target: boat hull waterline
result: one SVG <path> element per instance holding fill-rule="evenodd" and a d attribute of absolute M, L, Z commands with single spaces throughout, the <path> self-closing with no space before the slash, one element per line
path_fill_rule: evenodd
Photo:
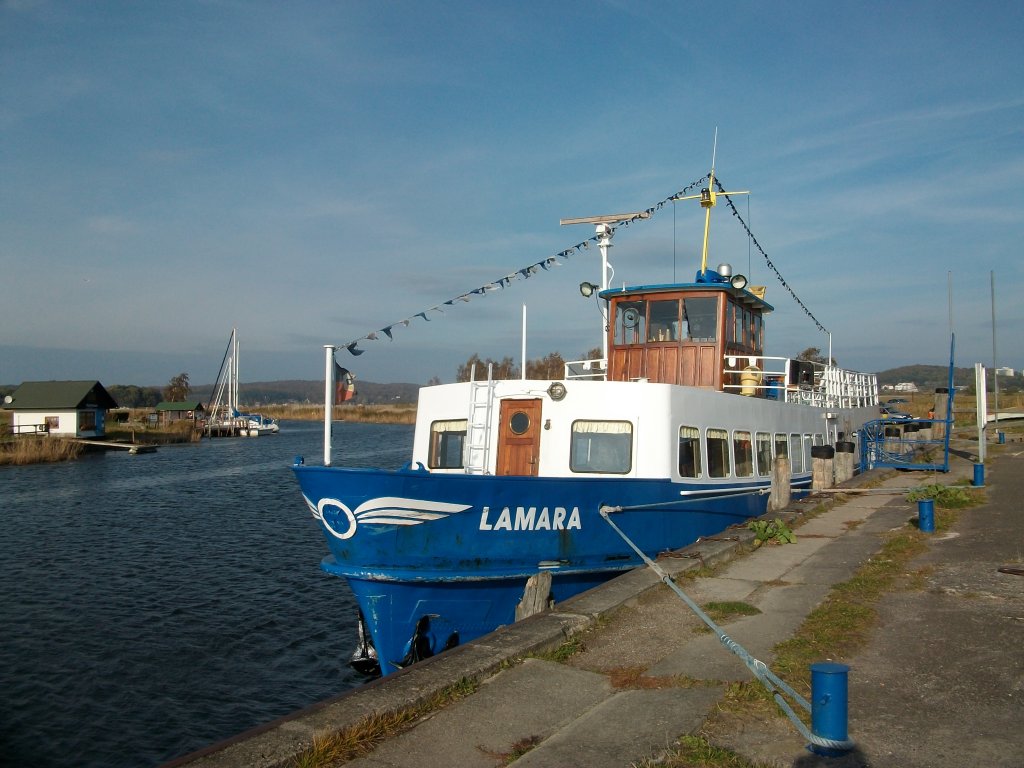
<path fill-rule="evenodd" d="M 440 475 L 413 468 L 394 471 L 296 465 L 294 469 L 311 513 L 318 519 L 331 553 L 322 563 L 324 571 L 346 578 L 361 607 L 385 674 L 395 670 L 410 656 L 415 635 L 423 635 L 422 617 L 430 617 L 430 633 L 429 656 L 451 646 L 452 632 L 462 644 L 512 622 L 527 579 L 542 570 L 552 573 L 552 599 L 558 603 L 641 564 L 639 559 L 598 514 L 602 504 L 634 508 L 617 514 L 616 520 L 649 556 L 684 546 L 765 512 L 768 486 L 764 478 L 718 486 L 639 479 L 590 479 Z M 810 485 L 810 474 L 793 478 L 795 486 Z"/>

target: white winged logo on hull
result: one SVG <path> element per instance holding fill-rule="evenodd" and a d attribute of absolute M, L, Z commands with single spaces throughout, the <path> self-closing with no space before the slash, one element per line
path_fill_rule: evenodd
<path fill-rule="evenodd" d="M 380 497 L 364 501 L 354 511 L 341 501 L 331 498 L 322 498 L 315 506 L 309 498 L 305 499 L 314 517 L 322 522 L 327 531 L 337 538 L 345 540 L 355 535 L 358 523 L 370 524 L 417 525 L 449 516 L 470 509 L 469 505 L 396 497 Z M 342 532 L 337 529 L 343 522 L 348 526 Z"/>

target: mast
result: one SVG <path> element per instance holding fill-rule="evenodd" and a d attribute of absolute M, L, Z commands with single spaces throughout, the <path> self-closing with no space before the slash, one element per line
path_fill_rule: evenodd
<path fill-rule="evenodd" d="M 717 148 L 717 127 L 715 132 L 711 167 L 708 187 L 702 189 L 699 195 L 682 196 L 672 198 L 673 201 L 680 200 L 699 199 L 701 207 L 705 208 L 705 223 L 703 237 L 701 269 L 702 276 L 706 273 L 707 267 L 708 248 L 711 210 L 717 203 L 717 194 L 736 195 L 750 194 L 750 191 L 739 191 L 715 193 L 715 163 Z"/>
<path fill-rule="evenodd" d="M 611 241 L 614 234 L 614 224 L 638 218 L 647 219 L 651 215 L 649 211 L 564 219 L 560 219 L 560 226 L 591 223 L 595 225 L 596 234 L 599 250 L 601 254 L 601 276 L 600 291 L 605 291 L 609 286 L 609 276 L 608 249 L 612 247 Z M 606 361 L 608 357 L 608 303 L 606 299 L 601 306 L 601 311 L 603 322 L 602 347 L 602 356 Z"/>

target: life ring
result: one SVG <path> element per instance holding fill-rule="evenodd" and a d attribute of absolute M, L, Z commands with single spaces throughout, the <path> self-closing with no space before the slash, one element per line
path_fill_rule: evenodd
<path fill-rule="evenodd" d="M 740 375 L 741 395 L 746 396 L 754 396 L 762 380 L 762 371 L 757 367 L 753 365 L 749 365 L 742 370 Z"/>

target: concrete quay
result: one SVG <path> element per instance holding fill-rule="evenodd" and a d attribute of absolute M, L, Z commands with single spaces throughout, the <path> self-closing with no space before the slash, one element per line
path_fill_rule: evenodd
<path fill-rule="evenodd" d="M 497 766 L 619 768 L 661 758 L 680 736 L 702 732 L 756 766 L 924 768 L 976 765 L 1022 768 L 1024 759 L 1024 577 L 1014 572 L 1024 569 L 1024 452 L 1010 445 L 989 448 L 985 505 L 962 511 L 953 530 L 928 536 L 928 549 L 909 568 L 923 574 L 924 589 L 892 591 L 878 605 L 879 622 L 850 664 L 849 731 L 858 748 L 843 756 L 829 759 L 808 752 L 804 740 L 786 718 L 708 724 L 729 681 L 752 679 L 747 670 L 649 568 L 638 569 L 540 614 L 405 670 L 167 764 L 192 768 L 286 767 L 319 736 L 341 731 L 367 716 L 412 707 L 467 679 L 480 683 L 475 693 L 431 713 L 347 765 L 362 768 L 493 768 Z M 906 501 L 907 488 L 933 482 L 948 484 L 973 477 L 973 458 L 955 458 L 951 473 L 871 472 L 843 485 L 856 490 L 837 502 L 832 495 L 800 501 L 781 513 L 797 533 L 797 543 L 750 549 L 753 533 L 736 528 L 658 560 L 668 574 L 716 564 L 712 574 L 679 582 L 695 601 L 743 601 L 762 611 L 727 623 L 723 628 L 755 657 L 771 665 L 773 647 L 788 638 L 832 589 L 880 551 L 884 533 L 911 525 L 917 506 Z M 577 635 L 586 649 L 561 663 L 528 656 L 555 648 Z"/>

